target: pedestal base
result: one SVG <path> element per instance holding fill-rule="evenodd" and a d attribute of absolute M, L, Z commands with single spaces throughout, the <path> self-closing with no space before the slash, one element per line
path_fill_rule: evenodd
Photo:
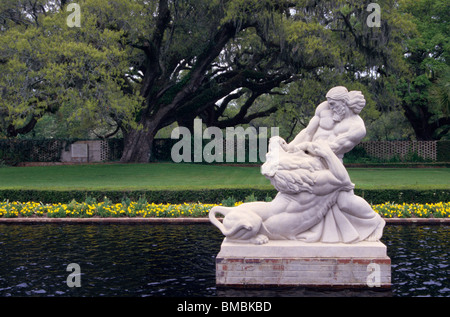
<path fill-rule="evenodd" d="M 391 261 L 386 252 L 386 246 L 380 242 L 361 242 L 353 244 L 342 244 L 308 243 L 296 241 L 272 241 L 263 245 L 246 244 L 229 242 L 225 239 L 221 245 L 221 249 L 216 258 L 216 285 L 226 287 L 255 287 L 292 286 L 342 288 L 391 288 Z"/>

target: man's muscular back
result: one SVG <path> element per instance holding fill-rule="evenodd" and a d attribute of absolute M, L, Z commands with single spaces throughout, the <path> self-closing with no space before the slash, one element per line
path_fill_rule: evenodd
<path fill-rule="evenodd" d="M 341 121 L 335 121 L 333 117 L 333 112 L 328 105 L 328 101 L 323 101 L 316 109 L 315 115 L 310 121 L 307 127 L 291 142 L 290 147 L 295 146 L 302 142 L 323 140 L 327 142 L 338 157 L 342 159 L 343 155 L 349 151 L 363 139 L 366 134 L 366 131 L 364 123 L 362 119 L 350 109 L 346 106 L 346 114 Z"/>

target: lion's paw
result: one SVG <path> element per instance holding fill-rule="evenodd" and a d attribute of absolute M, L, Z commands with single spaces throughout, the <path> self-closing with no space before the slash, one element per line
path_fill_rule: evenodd
<path fill-rule="evenodd" d="M 257 236 L 252 239 L 254 244 L 260 245 L 265 244 L 269 242 L 269 238 L 266 236 L 262 234 L 258 234 Z"/>

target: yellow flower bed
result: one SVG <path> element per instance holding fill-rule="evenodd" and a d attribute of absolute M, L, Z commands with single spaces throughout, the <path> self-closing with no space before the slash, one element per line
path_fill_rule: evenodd
<path fill-rule="evenodd" d="M 388 218 L 450 218 L 450 202 L 440 202 L 432 204 L 427 203 L 425 204 L 416 204 L 418 203 L 407 204 L 405 203 L 401 204 L 389 203 L 373 205 L 373 209 L 383 217 Z"/>
<path fill-rule="evenodd" d="M 190 203 L 178 204 L 159 204 L 143 202 L 125 202 L 114 204 L 108 201 L 102 202 L 83 202 L 79 203 L 74 201 L 68 204 L 46 204 L 34 202 L 10 202 L 6 201 L 0 203 L 0 217 L 49 217 L 53 218 L 76 217 L 80 218 L 95 217 L 202 217 L 206 217 L 209 211 L 215 204 Z M 432 204 L 402 204 L 388 203 L 373 205 L 373 209 L 384 218 L 450 218 L 450 202 L 441 202 Z M 243 204 L 241 202 L 236 202 L 235 205 Z"/>
<path fill-rule="evenodd" d="M 133 202 L 112 204 L 103 202 L 95 203 L 84 203 L 72 202 L 68 204 L 45 204 L 34 202 L 2 202 L 0 205 L 0 217 L 48 217 L 53 218 L 76 217 L 82 218 L 93 217 L 205 217 L 214 205 L 197 203 L 187 204 L 162 204 Z"/>

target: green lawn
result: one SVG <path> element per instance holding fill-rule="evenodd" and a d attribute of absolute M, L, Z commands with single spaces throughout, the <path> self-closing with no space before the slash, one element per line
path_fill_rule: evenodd
<path fill-rule="evenodd" d="M 349 168 L 348 170 L 352 181 L 356 186 L 357 188 L 366 189 L 383 189 L 387 188 L 394 189 L 401 189 L 405 188 L 412 189 L 450 189 L 450 168 Z"/>
<path fill-rule="evenodd" d="M 197 188 L 232 187 L 253 185 L 260 186 L 270 186 L 269 182 L 259 173 L 259 167 L 243 167 L 208 165 L 157 163 L 153 164 L 109 164 L 77 165 L 34 167 L 16 167 L 0 168 L 0 189 L 58 189 L 62 190 L 73 189 L 103 189 L 107 190 L 128 189 L 162 189 L 175 187 L 180 188 Z"/>
<path fill-rule="evenodd" d="M 0 168 L 0 189 L 55 189 L 59 190 L 82 189 L 94 190 L 99 189 L 108 190 L 137 189 L 198 188 L 245 187 L 251 187 L 271 188 L 270 184 L 266 178 L 260 174 L 260 167 L 249 167 L 187 164 L 154 163 L 152 164 L 101 164 L 34 167 L 10 167 Z M 357 188 L 366 189 L 375 189 L 392 188 L 397 189 L 408 188 L 421 189 L 450 189 L 450 169 L 442 168 L 407 168 L 403 169 L 393 168 L 348 168 L 350 175 Z"/>

